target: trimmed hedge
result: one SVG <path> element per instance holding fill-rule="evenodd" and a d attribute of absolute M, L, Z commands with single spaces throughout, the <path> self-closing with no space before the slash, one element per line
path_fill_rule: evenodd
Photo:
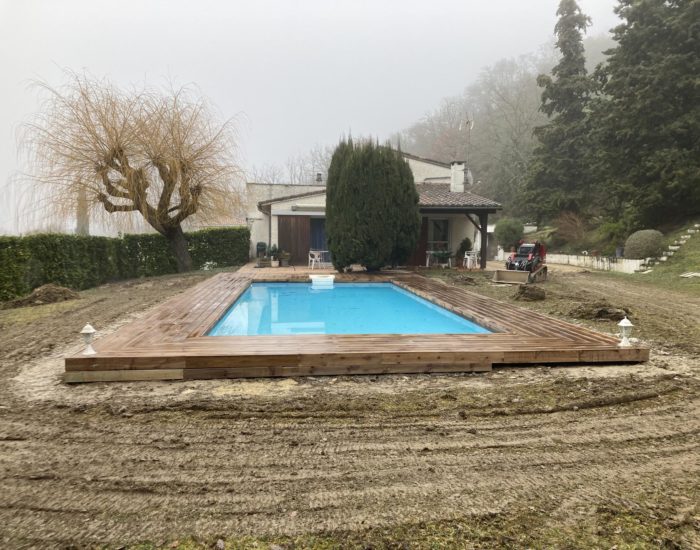
<path fill-rule="evenodd" d="M 56 234 L 38 234 L 24 237 L 0 236 L 0 302 L 27 294 L 37 287 L 47 283 L 53 283 L 77 290 L 93 287 L 111 281 L 130 278 L 162 275 L 177 272 L 176 263 L 165 238 L 157 234 L 131 234 L 118 238 Z M 186 234 L 194 268 L 198 270 L 205 262 L 214 262 L 221 267 L 241 264 L 248 261 L 250 232 L 245 226 L 197 231 Z"/>
<path fill-rule="evenodd" d="M 633 233 L 629 236 L 625 244 L 624 251 L 624 257 L 634 259 L 643 259 L 649 257 L 656 257 L 661 255 L 664 247 L 664 238 L 662 233 L 656 230 L 641 230 Z"/>

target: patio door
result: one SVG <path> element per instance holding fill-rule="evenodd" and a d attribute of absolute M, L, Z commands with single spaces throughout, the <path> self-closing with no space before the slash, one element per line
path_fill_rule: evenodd
<path fill-rule="evenodd" d="M 408 265 L 416 266 L 425 265 L 428 236 L 428 217 L 422 217 L 421 229 L 418 244 L 412 255 L 408 261 Z"/>
<path fill-rule="evenodd" d="M 307 265 L 308 261 L 308 253 L 310 249 L 310 216 L 278 216 L 278 247 L 283 250 L 291 254 L 290 262 L 294 265 Z"/>
<path fill-rule="evenodd" d="M 325 227 L 325 218 L 310 218 L 311 243 L 310 248 L 313 250 L 327 250 L 327 245 Z"/>

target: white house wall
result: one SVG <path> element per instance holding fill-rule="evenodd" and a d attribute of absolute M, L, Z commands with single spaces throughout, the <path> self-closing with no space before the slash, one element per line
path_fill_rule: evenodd
<path fill-rule="evenodd" d="M 314 191 L 325 190 L 325 185 L 302 185 L 280 184 L 270 184 L 250 182 L 246 184 L 246 223 L 249 227 L 251 232 L 251 244 L 250 253 L 251 257 L 255 256 L 257 242 L 263 242 L 268 243 L 269 239 L 269 222 L 267 216 L 258 210 L 258 203 L 267 200 L 288 195 L 305 193 Z M 276 223 L 275 225 L 275 241 L 276 243 Z"/>
<path fill-rule="evenodd" d="M 318 195 L 303 197 L 277 202 L 272 205 L 272 215 L 308 215 L 325 216 L 326 195 Z M 305 207 L 309 207 L 307 210 Z"/>
<path fill-rule="evenodd" d="M 422 182 L 429 178 L 447 178 L 448 183 L 451 176 L 451 167 L 444 167 L 431 163 L 421 161 L 409 158 L 407 160 L 413 174 L 415 183 Z"/>

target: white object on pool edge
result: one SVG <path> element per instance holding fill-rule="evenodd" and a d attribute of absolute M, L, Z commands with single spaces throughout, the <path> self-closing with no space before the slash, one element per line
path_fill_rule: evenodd
<path fill-rule="evenodd" d="M 312 283 L 312 289 L 333 289 L 335 275 L 309 275 Z"/>

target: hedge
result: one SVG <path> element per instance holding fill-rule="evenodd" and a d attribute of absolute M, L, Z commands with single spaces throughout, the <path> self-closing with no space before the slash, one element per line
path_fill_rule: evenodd
<path fill-rule="evenodd" d="M 177 272 L 176 263 L 165 238 L 157 234 L 129 234 L 119 238 L 54 234 L 39 234 L 24 237 L 0 236 L 0 302 L 27 294 L 37 287 L 47 283 L 54 283 L 77 290 L 93 287 L 111 281 L 137 277 L 154 276 Z M 186 234 L 194 268 L 198 269 L 208 262 L 214 262 L 219 266 L 239 265 L 248 261 L 250 232 L 245 226 L 197 231 Z"/>

